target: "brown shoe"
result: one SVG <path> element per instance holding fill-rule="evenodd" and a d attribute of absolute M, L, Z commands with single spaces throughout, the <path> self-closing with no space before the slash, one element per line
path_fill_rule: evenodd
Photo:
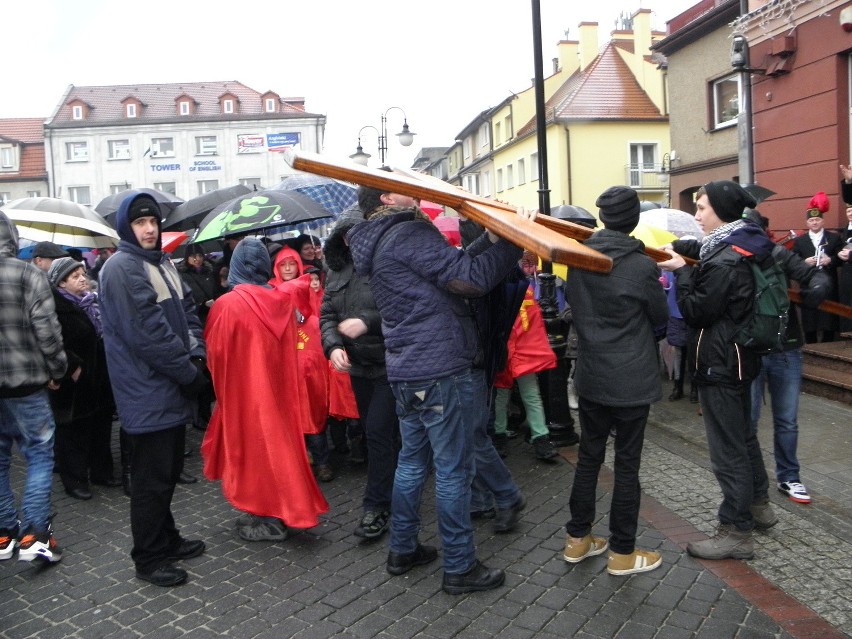
<path fill-rule="evenodd" d="M 334 473 L 333 469 L 330 464 L 321 464 L 316 467 L 316 474 L 319 481 L 324 482 L 331 482 L 334 478 Z"/>
<path fill-rule="evenodd" d="M 593 536 L 589 534 L 581 538 L 567 536 L 563 555 L 563 559 L 567 562 L 572 563 L 577 563 L 588 557 L 599 555 L 605 552 L 608 547 L 608 541 L 604 538 Z"/>
<path fill-rule="evenodd" d="M 631 554 L 621 554 L 610 551 L 608 559 L 607 572 L 613 575 L 628 575 L 650 571 L 660 566 L 662 561 L 660 553 L 653 551 L 635 549 Z"/>

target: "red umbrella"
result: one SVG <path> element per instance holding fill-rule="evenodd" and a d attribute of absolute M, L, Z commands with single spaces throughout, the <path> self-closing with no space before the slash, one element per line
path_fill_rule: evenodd
<path fill-rule="evenodd" d="M 459 218 L 457 217 L 440 216 L 433 219 L 433 222 L 438 229 L 444 234 L 453 246 L 457 247 L 461 246 L 461 237 L 459 229 Z"/>
<path fill-rule="evenodd" d="M 433 221 L 441 214 L 444 212 L 444 207 L 440 205 L 430 201 L 424 200 L 420 200 L 419 206 Z"/>
<path fill-rule="evenodd" d="M 164 231 L 161 236 L 162 242 L 162 249 L 164 252 L 171 253 L 179 246 L 188 239 L 189 235 L 183 231 Z"/>

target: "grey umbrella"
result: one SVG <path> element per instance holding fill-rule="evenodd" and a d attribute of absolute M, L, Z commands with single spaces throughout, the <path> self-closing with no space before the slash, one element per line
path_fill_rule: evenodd
<path fill-rule="evenodd" d="M 185 201 L 183 199 L 173 194 L 150 188 L 140 188 L 138 189 L 126 189 L 117 193 L 112 194 L 101 200 L 93 209 L 111 224 L 110 225 L 115 226 L 115 215 L 121 203 L 131 191 L 136 192 L 140 192 L 150 196 L 158 203 L 161 211 L 161 217 L 165 217 L 176 207 Z"/>

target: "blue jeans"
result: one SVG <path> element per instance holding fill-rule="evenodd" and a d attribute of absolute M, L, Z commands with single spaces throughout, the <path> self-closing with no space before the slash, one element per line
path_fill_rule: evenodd
<path fill-rule="evenodd" d="M 433 380 L 391 383 L 400 424 L 402 448 L 399 454 L 392 496 L 390 542 L 390 551 L 408 555 L 416 550 L 421 522 L 419 510 L 424 486 L 433 462 L 435 468 L 437 520 L 442 544 L 444 569 L 448 574 L 467 572 L 475 560 L 473 529 L 470 516 L 471 484 L 474 472 L 474 420 L 479 419 L 478 404 L 472 401 L 475 391 L 474 380 L 470 370 L 456 375 Z"/>
<path fill-rule="evenodd" d="M 13 442 L 17 443 L 27 463 L 27 475 L 25 489 L 21 505 L 21 517 L 22 531 L 30 527 L 40 532 L 45 531 L 49 523 L 52 474 L 54 461 L 53 454 L 55 430 L 55 422 L 46 391 L 42 390 L 27 396 L 18 398 L 0 398 L 0 528 L 14 528 L 18 520 L 14 495 L 11 489 L 9 478 Z"/>
<path fill-rule="evenodd" d="M 764 389 L 768 386 L 771 402 L 774 438 L 774 451 L 776 466 L 776 477 L 778 482 L 800 481 L 800 468 L 797 456 L 798 428 L 797 419 L 801 386 L 803 356 L 801 348 L 763 356 L 761 372 L 752 384 L 751 417 L 751 426 L 756 435 L 764 396 Z"/>
<path fill-rule="evenodd" d="M 475 368 L 472 372 L 474 393 L 468 400 L 474 407 L 476 417 L 472 425 L 474 432 L 475 475 L 472 486 L 472 499 L 471 510 L 476 511 L 488 510 L 493 506 L 501 510 L 511 508 L 520 499 L 520 492 L 510 473 L 494 447 L 492 438 L 488 435 L 488 424 L 494 411 L 489 410 L 490 392 L 486 385 L 484 371 Z M 496 406 L 496 401 L 492 400 L 491 404 Z"/>

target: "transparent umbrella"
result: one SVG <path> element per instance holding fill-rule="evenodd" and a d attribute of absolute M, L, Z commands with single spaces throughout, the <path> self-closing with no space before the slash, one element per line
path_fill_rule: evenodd
<path fill-rule="evenodd" d="M 641 212 L 640 217 L 641 222 L 670 232 L 679 238 L 688 235 L 692 236 L 699 240 L 703 239 L 704 234 L 700 226 L 692 214 L 679 210 L 667 208 L 659 208 Z"/>
<path fill-rule="evenodd" d="M 62 246 L 81 248 L 106 248 L 115 246 L 119 238 L 117 232 L 97 213 L 87 206 L 63 199 L 44 197 L 31 197 L 14 200 L 0 207 L 10 220 L 16 224 L 20 238 L 36 242 L 49 241 Z"/>

